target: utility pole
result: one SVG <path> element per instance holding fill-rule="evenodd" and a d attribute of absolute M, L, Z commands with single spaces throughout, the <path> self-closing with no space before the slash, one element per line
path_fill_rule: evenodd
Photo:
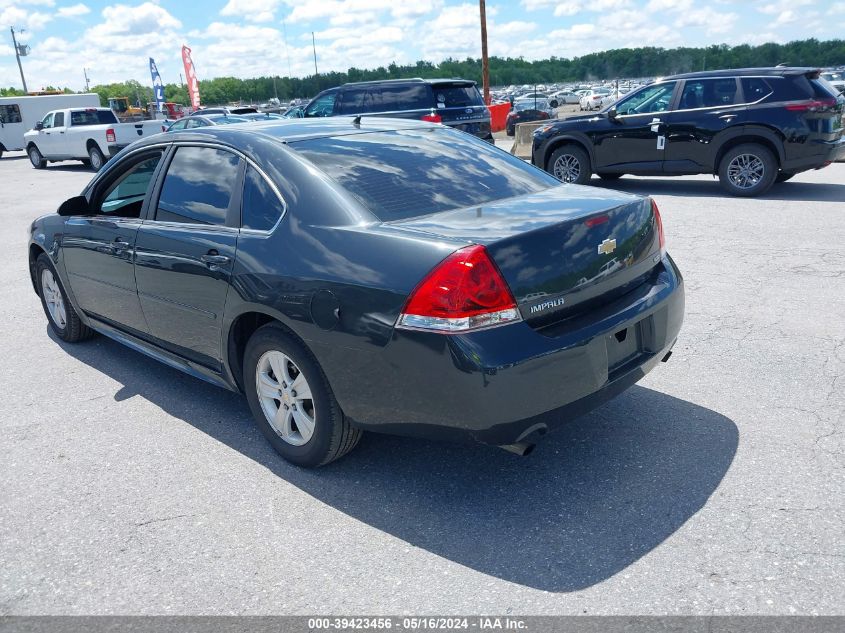
<path fill-rule="evenodd" d="M 490 104 L 489 66 L 487 40 L 486 9 L 485 4 L 485 0 L 479 0 L 480 11 L 481 31 L 482 68 L 483 97 L 485 104 Z"/>
<path fill-rule="evenodd" d="M 26 45 L 18 45 L 15 36 L 15 32 L 13 27 L 10 27 L 15 53 L 20 72 L 24 93 L 28 92 L 21 61 L 21 52 L 25 57 L 28 53 Z"/>
<path fill-rule="evenodd" d="M 315 76 L 317 76 L 318 75 L 317 62 L 314 32 L 312 30 L 312 47 L 314 60 L 315 70 Z"/>
<path fill-rule="evenodd" d="M 290 79 L 292 76 L 290 59 L 286 33 L 286 24 L 284 19 L 282 19 L 283 29 L 283 40 L 284 38 L 285 51 L 287 59 L 288 71 L 288 78 Z"/>
<path fill-rule="evenodd" d="M 83 71 L 85 79 L 85 93 L 90 92 L 90 82 L 89 78 L 87 74 L 87 69 L 83 67 Z"/>

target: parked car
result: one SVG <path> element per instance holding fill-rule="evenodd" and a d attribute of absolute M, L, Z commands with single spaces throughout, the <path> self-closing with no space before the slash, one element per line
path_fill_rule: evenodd
<path fill-rule="evenodd" d="M 222 114 L 211 114 L 207 115 L 192 115 L 181 119 L 171 124 L 165 131 L 172 132 L 211 126 L 221 125 L 225 125 L 248 122 L 252 120 L 246 115 L 242 116 Z M 265 118 L 264 113 L 258 116 Z"/>
<path fill-rule="evenodd" d="M 259 112 L 258 108 L 251 106 L 212 106 L 214 107 L 201 108 L 193 112 L 190 116 L 207 116 L 213 114 L 240 115 L 247 114 L 254 114 Z"/>
<path fill-rule="evenodd" d="M 534 101 L 516 101 L 506 118 L 506 134 L 509 136 L 515 136 L 515 127 L 517 123 L 544 120 L 551 118 L 549 112 L 539 107 L 535 107 Z"/>
<path fill-rule="evenodd" d="M 822 72 L 820 76 L 824 79 L 841 94 L 845 94 L 845 77 L 842 73 L 830 71 L 828 72 Z"/>
<path fill-rule="evenodd" d="M 752 196 L 763 194 L 776 182 L 783 182 L 803 171 L 820 168 L 845 155 L 842 120 L 845 109 L 845 97 L 837 94 L 816 69 L 782 67 L 699 72 L 665 78 L 636 90 L 598 114 L 555 121 L 538 129 L 534 134 L 532 162 L 565 181 L 585 184 L 593 173 L 611 181 L 625 174 L 664 176 L 707 173 L 718 175 L 722 185 L 731 195 Z"/>
<path fill-rule="evenodd" d="M 550 94 L 548 100 L 548 106 L 551 108 L 557 108 L 561 105 L 566 104 L 578 104 L 580 101 L 580 96 L 574 92 L 566 90 L 562 90 Z"/>
<path fill-rule="evenodd" d="M 584 92 L 581 96 L 579 100 L 580 109 L 590 111 L 600 109 L 603 99 L 609 96 L 610 92 L 602 89 L 591 89 Z"/>
<path fill-rule="evenodd" d="M 684 308 L 683 279 L 666 250 L 659 210 L 650 198 L 564 184 L 489 143 L 443 126 L 398 119 L 340 117 L 329 120 L 284 120 L 253 126 L 215 126 L 143 139 L 114 159 L 75 197 L 33 222 L 29 242 L 29 271 L 54 334 L 72 344 L 99 332 L 212 384 L 244 392 L 260 430 L 283 457 L 304 467 L 325 464 L 354 448 L 364 430 L 500 445 L 523 455 L 545 432 L 617 395 L 668 357 L 680 330 Z M 604 265 L 613 259 L 626 264 L 610 270 Z"/>
<path fill-rule="evenodd" d="M 352 83 L 324 91 L 315 97 L 305 108 L 303 115 L 307 118 L 347 115 L 371 116 L 376 115 L 421 120 L 440 123 L 491 141 L 490 114 L 474 82 L 460 79 L 431 80 L 415 79 L 402 79 Z"/>
<path fill-rule="evenodd" d="M 24 96 L 0 97 L 0 159 L 4 152 L 22 150 L 26 147 L 25 138 L 25 133 L 34 128 L 37 122 L 42 121 L 48 112 L 63 108 L 76 108 L 99 107 L 100 103 L 99 94 L 86 94 L 32 95 Z"/>
<path fill-rule="evenodd" d="M 266 112 L 260 112 L 258 113 L 254 113 L 239 115 L 239 118 L 243 118 L 249 121 L 262 121 L 275 120 L 285 118 L 281 114 Z"/>
<path fill-rule="evenodd" d="M 153 120 L 121 124 L 110 108 L 89 107 L 59 109 L 48 113 L 24 136 L 27 154 L 34 168 L 43 170 L 50 161 L 79 160 L 97 171 L 105 164 L 106 160 L 136 140 L 162 131 L 162 122 Z"/>

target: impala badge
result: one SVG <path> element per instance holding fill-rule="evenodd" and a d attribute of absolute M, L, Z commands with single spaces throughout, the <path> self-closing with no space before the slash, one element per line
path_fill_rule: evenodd
<path fill-rule="evenodd" d="M 598 254 L 608 255 L 612 253 L 616 248 L 616 240 L 608 238 L 603 241 L 598 247 Z"/>

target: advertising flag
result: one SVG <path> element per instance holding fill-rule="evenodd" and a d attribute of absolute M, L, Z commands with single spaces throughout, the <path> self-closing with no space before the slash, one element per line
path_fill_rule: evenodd
<path fill-rule="evenodd" d="M 150 69 L 157 112 L 162 112 L 165 97 L 164 86 L 153 58 L 149 58 Z"/>
<path fill-rule="evenodd" d="M 182 55 L 189 95 L 192 107 L 196 109 L 200 107 L 200 96 L 199 92 L 198 81 L 191 56 L 191 49 L 184 45 L 182 46 Z"/>

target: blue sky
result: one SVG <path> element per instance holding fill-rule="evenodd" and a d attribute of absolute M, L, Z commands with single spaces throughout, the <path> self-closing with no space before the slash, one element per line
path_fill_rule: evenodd
<path fill-rule="evenodd" d="M 200 79 L 226 75 L 246 77 L 270 74 L 301 76 L 312 73 L 311 32 L 315 33 L 319 71 L 344 70 L 352 65 L 362 68 L 426 59 L 436 62 L 448 57 L 481 56 L 477 2 L 439 0 L 221 0 L 144 1 L 0 0 L 0 86 L 20 86 L 8 26 L 27 29 L 21 38 L 33 51 L 23 62 L 30 90 L 51 84 L 82 89 L 84 66 L 94 84 L 133 78 L 149 83 L 147 57 L 154 57 L 165 82 L 178 82 L 181 69 L 180 47 L 184 43 L 191 47 Z M 570 57 L 613 48 L 648 45 L 663 46 L 780 42 L 811 37 L 826 39 L 844 36 L 845 0 L 487 0 L 490 54 L 534 59 L 552 56 Z"/>

